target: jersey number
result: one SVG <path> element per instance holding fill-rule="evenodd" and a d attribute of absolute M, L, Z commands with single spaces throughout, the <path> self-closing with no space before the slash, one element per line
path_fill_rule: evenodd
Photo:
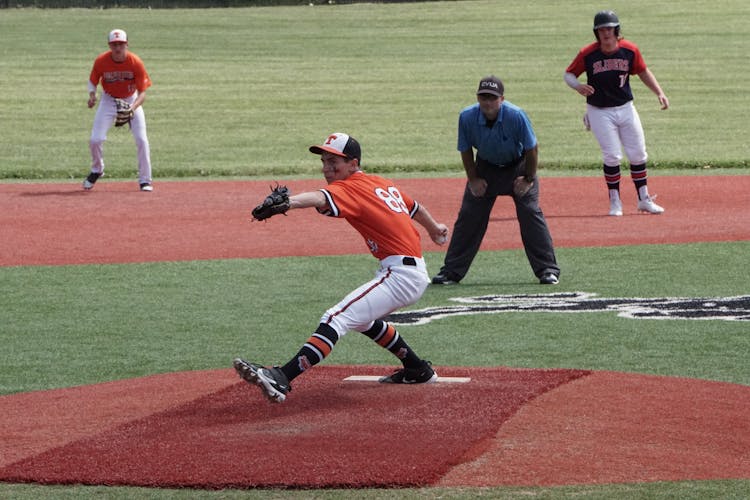
<path fill-rule="evenodd" d="M 385 202 L 388 207 L 395 212 L 399 213 L 403 212 L 408 214 L 408 209 L 400 193 L 397 188 L 390 186 L 387 190 L 380 188 L 376 188 L 375 192 L 378 197 Z"/>

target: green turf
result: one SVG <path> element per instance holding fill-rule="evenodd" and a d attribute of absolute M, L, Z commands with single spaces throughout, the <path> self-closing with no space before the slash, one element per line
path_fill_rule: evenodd
<path fill-rule="evenodd" d="M 0 368 L 0 394 L 85 384 L 165 372 L 229 367 L 232 357 L 240 355 L 265 363 L 285 362 L 315 328 L 322 313 L 374 273 L 375 262 L 367 255 L 326 257 L 44 267 L 0 268 L 0 291 L 5 303 L 0 313 L 4 342 L 4 362 Z M 617 317 L 615 312 L 573 313 L 511 312 L 441 319 L 424 326 L 406 325 L 399 329 L 415 348 L 437 365 L 486 366 L 561 367 L 627 371 L 720 380 L 750 385 L 750 339 L 745 322 L 629 319 Z M 748 242 L 729 243 L 569 249 L 558 249 L 563 274 L 561 284 L 553 289 L 538 286 L 521 251 L 482 252 L 465 280 L 456 287 L 431 287 L 415 308 L 450 304 L 449 297 L 575 291 L 594 293 L 606 298 L 657 297 L 724 297 L 747 293 L 746 282 L 736 279 L 750 252 Z M 342 340 L 326 364 L 394 364 L 392 357 L 363 336 L 351 334 Z M 427 257 L 433 272 L 438 269 L 441 254 L 431 254 Z M 616 269 L 608 274 L 601 271 L 614 261 Z M 333 267 L 342 272 L 327 273 Z"/>
<path fill-rule="evenodd" d="M 146 103 L 155 177 L 310 174 L 319 168 L 306 149 L 332 131 L 348 131 L 363 142 L 365 166 L 378 171 L 461 171 L 455 135 L 458 110 L 474 101 L 475 83 L 487 73 L 496 73 L 506 81 L 506 98 L 527 110 L 538 134 L 542 168 L 599 168 L 600 156 L 594 138 L 581 127 L 583 100 L 562 82 L 562 73 L 580 47 L 592 40 L 591 23 L 597 5 L 546 0 L 533 3 L 478 1 L 213 9 L 140 10 L 136 9 L 3 10 L 0 19 L 0 86 L 0 178 L 81 178 L 90 163 L 87 143 L 94 111 L 87 109 L 86 81 L 95 55 L 106 49 L 105 34 L 115 26 L 128 30 L 132 50 L 143 58 L 155 84 Z M 660 112 L 656 98 L 637 78 L 633 84 L 653 167 L 750 166 L 749 126 L 744 114 L 750 106 L 750 94 L 744 91 L 744 61 L 750 45 L 745 29 L 750 7 L 746 0 L 723 0 L 719 3 L 685 0 L 673 5 L 639 0 L 610 4 L 620 15 L 624 34 L 637 42 L 672 102 L 671 110 Z M 112 130 L 105 151 L 109 177 L 134 177 L 136 153 L 127 130 Z"/>

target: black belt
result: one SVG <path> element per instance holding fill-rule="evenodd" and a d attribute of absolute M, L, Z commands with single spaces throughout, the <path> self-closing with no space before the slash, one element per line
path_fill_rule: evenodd
<path fill-rule="evenodd" d="M 403 257 L 402 262 L 403 265 L 412 266 L 416 266 L 417 264 L 416 260 L 414 257 L 410 257 L 406 256 L 408 257 Z"/>
<path fill-rule="evenodd" d="M 481 157 L 477 157 L 477 164 L 483 166 L 489 167 L 500 168 L 515 167 L 523 160 L 524 156 L 522 156 L 508 163 L 502 164 L 497 164 L 491 163 Z"/>

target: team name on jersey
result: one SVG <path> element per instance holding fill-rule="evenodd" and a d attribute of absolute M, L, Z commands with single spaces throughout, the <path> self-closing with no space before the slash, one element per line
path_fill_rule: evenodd
<path fill-rule="evenodd" d="M 103 77 L 103 81 L 107 83 L 115 83 L 121 81 L 131 81 L 135 79 L 133 71 L 112 71 L 110 72 L 104 72 Z"/>
<path fill-rule="evenodd" d="M 596 74 L 607 71 L 618 71 L 629 72 L 629 61 L 626 59 L 604 59 L 606 60 L 595 61 L 593 64 L 593 74 Z"/>

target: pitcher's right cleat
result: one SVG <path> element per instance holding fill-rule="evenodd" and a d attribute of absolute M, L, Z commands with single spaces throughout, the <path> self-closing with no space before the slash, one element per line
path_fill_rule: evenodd
<path fill-rule="evenodd" d="M 639 212 L 647 212 L 653 214 L 660 214 L 664 212 L 664 208 L 656 204 L 652 201 L 656 199 L 656 195 L 654 195 L 638 201 L 637 208 Z"/>
<path fill-rule="evenodd" d="M 433 369 L 430 361 L 423 361 L 421 367 L 416 369 L 403 368 L 395 371 L 394 373 L 388 376 L 381 377 L 379 380 L 380 383 L 407 384 L 433 383 L 438 381 L 438 377 Z"/>
<path fill-rule="evenodd" d="M 277 403 L 281 403 L 286 399 L 286 395 L 291 391 L 291 387 L 287 378 L 281 370 L 277 367 L 267 368 L 260 365 L 248 362 L 240 358 L 236 358 L 233 362 L 234 368 L 242 379 L 250 384 L 258 386 L 266 397 L 272 402 Z"/>

